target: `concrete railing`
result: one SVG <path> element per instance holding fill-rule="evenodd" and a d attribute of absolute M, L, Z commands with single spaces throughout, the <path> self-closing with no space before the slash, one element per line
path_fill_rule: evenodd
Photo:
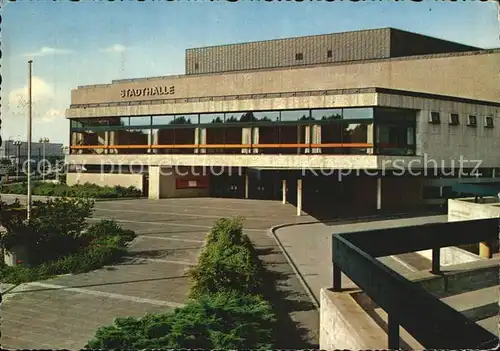
<path fill-rule="evenodd" d="M 320 349 L 324 350 L 345 349 L 387 349 L 387 341 L 386 322 L 374 311 L 379 308 L 367 295 L 360 290 L 340 292 L 334 292 L 326 288 L 321 290 L 320 303 Z M 446 272 L 438 275 L 425 271 L 406 274 L 405 278 L 418 284 L 431 294 L 439 298 L 460 294 L 468 291 L 477 290 L 497 285 L 499 284 L 498 268 L 500 259 L 492 259 L 465 263 L 449 267 Z M 419 343 L 407 333 L 403 332 L 401 336 L 403 343 L 411 349 L 423 349 Z"/>

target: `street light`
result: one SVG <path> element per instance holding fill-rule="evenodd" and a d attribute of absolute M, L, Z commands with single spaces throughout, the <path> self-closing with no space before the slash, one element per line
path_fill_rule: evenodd
<path fill-rule="evenodd" d="M 32 65 L 33 61 L 29 59 L 28 63 L 29 67 L 29 84 L 28 95 L 29 99 L 28 110 L 28 164 L 27 185 L 27 219 L 30 220 L 31 210 L 31 152 L 32 130 Z"/>
<path fill-rule="evenodd" d="M 43 167 L 42 176 L 42 180 L 45 180 L 45 147 L 46 143 L 48 143 L 51 141 L 47 138 L 41 138 L 40 137 L 39 142 L 42 143 L 42 161 Z"/>
<path fill-rule="evenodd" d="M 17 140 L 12 143 L 16 146 L 17 146 L 16 161 L 16 177 L 19 178 L 19 173 L 20 155 L 20 147 L 22 144 L 22 142 Z M 19 180 L 18 178 L 17 180 Z"/>

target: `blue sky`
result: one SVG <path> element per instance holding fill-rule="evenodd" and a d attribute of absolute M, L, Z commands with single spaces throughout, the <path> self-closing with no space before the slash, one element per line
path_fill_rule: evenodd
<path fill-rule="evenodd" d="M 24 103 L 28 78 L 28 59 L 34 59 L 33 73 L 34 121 L 33 138 L 48 137 L 53 141 L 68 144 L 68 123 L 63 113 L 70 103 L 70 90 L 80 85 L 107 83 L 114 79 L 180 74 L 184 73 L 184 54 L 186 48 L 204 46 L 383 27 L 393 27 L 486 48 L 500 47 L 497 7 L 493 2 L 468 1 L 455 3 L 436 1 L 412 2 L 379 1 L 367 2 L 274 2 L 242 1 L 238 3 L 190 1 L 168 2 L 139 2 L 47 1 L 30 2 L 22 1 L 7 4 L 2 10 L 2 121 L 2 138 L 26 138 L 27 110 Z"/>

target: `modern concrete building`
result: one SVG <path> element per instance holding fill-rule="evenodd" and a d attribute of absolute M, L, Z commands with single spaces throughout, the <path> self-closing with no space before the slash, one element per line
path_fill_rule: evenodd
<path fill-rule="evenodd" d="M 69 164 L 85 166 L 86 172 L 68 174 L 68 182 L 90 182 L 138 186 L 152 198 L 183 196 L 233 196 L 251 198 L 282 199 L 296 204 L 298 210 L 314 211 L 328 206 L 327 212 L 393 210 L 422 205 L 425 199 L 438 198 L 439 204 L 462 183 L 479 182 L 500 183 L 500 78 L 497 73 L 500 60 L 500 49 L 485 50 L 390 28 L 190 49 L 186 50 L 186 75 L 119 80 L 106 84 L 79 87 L 72 91 L 71 105 L 65 116 L 71 120 Z M 477 167 L 482 176 L 471 174 Z"/>
<path fill-rule="evenodd" d="M 0 148 L 0 158 L 6 158 L 11 159 L 15 163 L 17 162 L 22 165 L 27 160 L 28 150 L 28 143 L 25 141 L 17 142 L 10 139 L 8 140 L 4 140 Z M 40 142 L 32 142 L 31 147 L 31 156 L 36 161 L 42 160 L 44 155 L 47 159 L 59 158 L 63 157 L 63 143 L 52 143 L 48 142 L 44 143 Z"/>

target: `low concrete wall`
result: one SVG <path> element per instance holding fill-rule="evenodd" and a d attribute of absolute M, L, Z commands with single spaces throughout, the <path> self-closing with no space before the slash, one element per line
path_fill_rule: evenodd
<path fill-rule="evenodd" d="M 443 297 L 463 293 L 469 291 L 485 288 L 500 284 L 499 274 L 500 258 L 494 258 L 492 259 L 487 259 L 455 265 L 450 267 L 439 275 L 435 275 L 427 271 L 421 271 L 404 275 L 406 278 L 419 284 L 430 293 L 438 297 Z"/>
<path fill-rule="evenodd" d="M 482 203 L 475 203 L 475 198 L 449 199 L 448 202 L 448 222 L 467 220 L 494 218 L 500 218 L 500 203 L 497 197 L 485 197 L 482 201 Z M 494 243 L 488 243 L 489 249 L 484 250 L 485 246 L 478 244 L 464 245 L 460 247 L 474 253 L 488 255 L 489 251 L 498 252 L 499 244 L 497 239 Z"/>
<path fill-rule="evenodd" d="M 466 198 L 462 199 L 448 199 L 448 221 L 456 221 L 477 219 L 486 218 L 493 218 L 497 217 L 500 218 L 500 204 L 496 198 L 496 202 L 493 198 L 485 198 L 483 203 L 475 203 L 473 199 Z"/>
<path fill-rule="evenodd" d="M 449 266 L 454 265 L 481 260 L 485 259 L 473 253 L 457 247 L 446 247 L 440 249 L 440 266 Z M 417 253 L 428 259 L 432 261 L 432 250 L 425 250 L 419 251 Z"/>
<path fill-rule="evenodd" d="M 320 296 L 320 349 L 325 350 L 346 349 L 350 350 L 371 349 L 387 349 L 387 335 L 362 308 L 348 292 L 333 292 L 327 289 L 321 289 Z"/>
<path fill-rule="evenodd" d="M 88 183 L 95 184 L 101 186 L 118 186 L 127 187 L 132 186 L 142 191 L 143 191 L 143 175 L 139 174 L 117 174 L 95 173 L 68 173 L 66 177 L 66 182 L 68 185 L 72 185 Z"/>

